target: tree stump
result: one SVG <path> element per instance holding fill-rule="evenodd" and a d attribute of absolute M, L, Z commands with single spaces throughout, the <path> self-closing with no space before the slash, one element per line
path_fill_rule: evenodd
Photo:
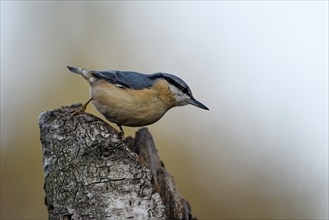
<path fill-rule="evenodd" d="M 137 131 L 135 138 L 129 137 L 123 140 L 119 137 L 118 132 L 103 120 L 91 114 L 84 113 L 71 117 L 72 112 L 82 104 L 78 104 L 44 112 L 39 116 L 39 122 L 41 137 L 45 182 L 44 187 L 46 195 L 45 200 L 50 220 L 61 219 L 143 219 L 193 219 L 189 204 L 181 195 L 177 189 L 173 177 L 168 173 L 159 157 L 151 135 L 146 127 Z"/>

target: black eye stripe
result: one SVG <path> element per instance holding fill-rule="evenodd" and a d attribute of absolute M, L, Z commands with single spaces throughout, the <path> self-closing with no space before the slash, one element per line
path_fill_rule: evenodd
<path fill-rule="evenodd" d="M 175 86 L 179 89 L 184 93 L 188 93 L 188 89 L 175 81 L 170 78 L 165 77 L 166 80 L 170 83 Z"/>
<path fill-rule="evenodd" d="M 181 79 L 176 76 L 170 74 L 164 73 L 156 73 L 150 76 L 150 78 L 154 80 L 159 79 L 164 79 L 169 83 L 173 85 L 183 92 L 185 94 L 192 96 L 192 95 L 191 91 L 186 83 Z"/>

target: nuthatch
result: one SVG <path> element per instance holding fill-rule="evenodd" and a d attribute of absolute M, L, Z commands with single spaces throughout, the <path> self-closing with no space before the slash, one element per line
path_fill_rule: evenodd
<path fill-rule="evenodd" d="M 118 125 L 123 135 L 122 125 L 126 126 L 137 127 L 148 125 L 158 121 L 167 111 L 173 107 L 191 104 L 203 109 L 210 110 L 205 106 L 194 98 L 188 85 L 181 79 L 176 76 L 166 73 L 143 74 L 135 72 L 110 70 L 106 71 L 97 71 L 93 70 L 89 71 L 85 69 L 67 66 L 70 71 L 81 75 L 90 83 L 90 90 L 91 98 L 76 112 L 84 111 L 90 100 L 98 111 L 104 115 L 106 119 Z"/>

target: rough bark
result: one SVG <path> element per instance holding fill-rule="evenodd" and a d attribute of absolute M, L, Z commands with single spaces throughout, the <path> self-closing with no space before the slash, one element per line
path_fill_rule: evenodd
<path fill-rule="evenodd" d="M 88 113 L 84 113 L 71 117 L 71 113 L 80 105 L 67 106 L 40 114 L 39 121 L 42 147 L 45 182 L 44 187 L 46 195 L 45 200 L 49 215 L 49 219 L 158 219 L 193 219 L 190 206 L 177 190 L 173 177 L 167 172 L 162 162 L 159 158 L 151 135 L 147 129 L 143 128 L 137 131 L 135 138 L 129 137 L 122 141 L 116 130 L 99 118 Z"/>

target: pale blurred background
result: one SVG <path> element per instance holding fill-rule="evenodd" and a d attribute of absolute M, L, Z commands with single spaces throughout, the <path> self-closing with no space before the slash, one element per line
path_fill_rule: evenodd
<path fill-rule="evenodd" d="M 181 193 L 189 200 L 194 215 L 201 219 L 248 219 L 328 219 L 328 1 L 278 1 L 270 2 L 266 1 L 158 2 L 117 2 L 101 1 L 97 2 L 77 1 L 68 2 L 52 1 L 1 1 L 1 219 L 47 219 L 47 212 L 44 201 L 42 159 L 39 138 L 38 117 L 41 112 L 62 106 L 86 101 L 89 97 L 87 84 L 83 78 L 69 72 L 66 65 L 97 69 L 131 70 L 148 73 L 161 71 L 178 75 L 189 84 L 196 98 L 208 106 L 211 111 L 206 111 L 190 106 L 172 109 L 156 124 L 149 126 L 157 145 L 158 151 L 168 170 L 174 176 Z M 87 111 L 100 116 L 90 104 Z M 132 136 L 137 129 L 125 129 Z"/>

